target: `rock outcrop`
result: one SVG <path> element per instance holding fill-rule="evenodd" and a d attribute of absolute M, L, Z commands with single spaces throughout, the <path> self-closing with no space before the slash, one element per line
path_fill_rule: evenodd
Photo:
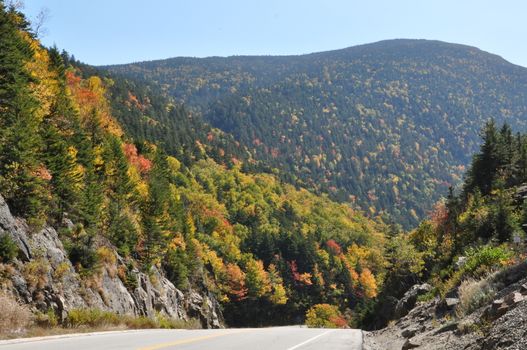
<path fill-rule="evenodd" d="M 460 304 L 460 299 L 452 297 L 460 291 L 455 290 L 442 300 L 438 298 L 429 301 L 415 303 L 406 315 L 390 323 L 389 327 L 373 332 L 364 332 L 364 350 L 396 350 L 416 348 L 433 350 L 442 349 L 489 350 L 499 349 L 508 350 L 527 349 L 526 325 L 527 303 L 527 262 L 523 262 L 490 276 L 488 280 L 497 293 L 491 300 L 485 302 L 478 308 L 467 314 L 457 312 Z M 407 300 L 413 300 L 418 287 L 414 286 L 405 296 L 400 303 L 406 306 L 411 305 Z"/>
<path fill-rule="evenodd" d="M 0 235 L 8 234 L 20 250 L 9 277 L 2 284 L 22 301 L 43 312 L 53 309 L 60 318 L 65 319 L 68 311 L 75 308 L 97 308 L 123 314 L 150 316 L 160 313 L 176 319 L 198 318 L 204 328 L 219 328 L 223 326 L 223 319 L 219 303 L 212 295 L 194 290 L 184 292 L 176 288 L 172 282 L 167 279 L 159 269 L 152 268 L 148 275 L 138 270 L 133 270 L 129 272 L 137 283 L 133 286 L 125 285 L 114 268 L 102 267 L 90 277 L 80 277 L 71 263 L 55 229 L 49 226 L 45 227 L 36 233 L 31 233 L 25 221 L 12 215 L 4 199 L 0 195 Z M 118 261 L 122 262 L 121 258 L 117 256 Z"/>
<path fill-rule="evenodd" d="M 398 302 L 395 309 L 395 318 L 397 319 L 402 317 L 408 314 L 412 310 L 416 303 L 419 296 L 427 293 L 431 291 L 432 287 L 428 284 L 424 284 L 416 285 L 412 286 Z"/>

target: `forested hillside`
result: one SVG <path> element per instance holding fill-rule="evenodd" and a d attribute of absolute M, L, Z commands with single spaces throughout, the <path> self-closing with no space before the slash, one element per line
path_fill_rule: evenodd
<path fill-rule="evenodd" d="M 107 91 L 111 110 L 113 115 L 129 135 L 138 143 L 145 141 L 151 141 L 161 145 L 166 152 L 181 159 L 185 164 L 190 164 L 197 160 L 211 157 L 221 164 L 231 165 L 239 163 L 256 164 L 247 149 L 234 140 L 232 136 L 212 127 L 204 121 L 199 114 L 189 112 L 180 104 L 174 103 L 172 98 L 167 98 L 160 89 L 150 82 L 143 80 L 138 80 L 115 77 L 105 70 L 101 70 L 74 60 L 70 62 L 71 58 L 66 55 L 65 59 L 77 68 L 82 77 L 89 77 L 95 75 L 108 80 Z"/>
<path fill-rule="evenodd" d="M 159 88 L 216 127 L 231 135 L 251 152 L 251 158 L 275 169 L 275 173 L 290 182 L 328 193 L 335 199 L 353 202 L 372 215 L 388 213 L 393 221 L 407 227 L 416 225 L 448 187 L 459 183 L 472 154 L 478 147 L 478 129 L 488 118 L 493 117 L 500 122 L 506 120 L 514 130 L 526 130 L 527 69 L 513 65 L 499 57 L 471 47 L 426 40 L 392 40 L 340 50 L 299 56 L 273 56 L 190 58 L 179 58 L 107 67 L 110 71 L 156 83 Z"/>
<path fill-rule="evenodd" d="M 391 272 L 378 299 L 379 303 L 369 317 L 370 325 L 379 326 L 397 317 L 388 305 L 393 298 L 401 298 L 406 290 L 416 283 L 428 282 L 433 287 L 419 300 L 428 301 L 438 297 L 442 300 L 453 297 L 454 316 L 460 319 L 492 301 L 498 292 L 514 282 L 513 277 L 509 280 L 500 280 L 501 276 L 513 275 L 518 280 L 526 277 L 524 267 L 511 268 L 515 265 L 525 261 L 525 225 L 527 221 L 526 183 L 527 179 L 527 134 L 514 134 L 508 124 L 499 127 L 491 119 L 482 128 L 482 144 L 473 157 L 460 191 L 451 190 L 445 198 L 437 203 L 427 219 L 422 221 L 417 228 L 407 233 L 401 233 L 397 238 L 407 242 L 406 258 L 407 263 L 403 269 Z M 490 318 L 484 314 L 472 330 L 480 329 L 485 335 L 495 318 Z"/>
<path fill-rule="evenodd" d="M 246 173 L 241 168 L 251 159 L 229 136 L 211 128 L 178 105 L 135 82 L 98 74 L 91 68 L 77 63 L 66 53 L 42 47 L 31 31 L 24 15 L 12 8 L 6 9 L 0 0 L 0 195 L 7 201 L 8 211 L 19 217 L 17 227 L 24 227 L 26 221 L 31 235 L 40 237 L 43 226 L 56 229 L 77 277 L 82 280 L 83 292 L 75 298 L 88 298 L 87 290 L 100 295 L 106 308 L 113 309 L 101 286 L 105 268 L 130 291 L 138 290 L 137 270 L 146 273 L 152 285 L 160 284 L 158 270 L 180 290 L 194 289 L 221 301 L 227 323 L 233 325 L 289 324 L 303 320 L 307 309 L 316 304 L 326 303 L 339 307 L 333 323 L 342 326 L 357 322 L 375 297 L 384 279 L 387 265 L 384 256 L 386 226 L 379 220 L 369 219 L 349 206 L 283 183 L 275 175 Z M 47 286 L 51 280 L 64 285 L 69 264 L 56 266 L 43 251 L 34 256 L 25 255 L 16 230 L 4 225 L 0 229 L 1 286 L 47 315 L 60 312 L 41 301 L 58 292 Z M 25 276 L 35 282 L 22 287 L 17 276 Z M 21 287 L 30 289 L 27 296 L 20 293 Z"/>

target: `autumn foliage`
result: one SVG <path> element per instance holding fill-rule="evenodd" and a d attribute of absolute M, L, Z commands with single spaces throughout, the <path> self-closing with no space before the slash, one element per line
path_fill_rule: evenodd
<path fill-rule="evenodd" d="M 340 312 L 337 306 L 328 304 L 317 304 L 312 307 L 307 311 L 306 316 L 306 326 L 314 328 L 344 328 L 348 327 L 347 321 L 344 318 Z"/>
<path fill-rule="evenodd" d="M 143 156 L 144 155 L 139 155 L 136 146 L 132 144 L 125 143 L 123 146 L 123 150 L 125 155 L 130 163 L 137 168 L 137 169 L 141 174 L 145 174 L 149 172 L 152 167 L 152 162 L 148 159 Z"/>

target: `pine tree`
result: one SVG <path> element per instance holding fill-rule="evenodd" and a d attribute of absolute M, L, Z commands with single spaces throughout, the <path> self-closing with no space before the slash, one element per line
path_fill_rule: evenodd
<path fill-rule="evenodd" d="M 66 211 L 72 214 L 80 197 L 83 175 L 77 164 L 76 159 L 77 150 L 72 146 L 68 146 L 58 131 L 52 126 L 48 124 L 44 136 L 45 144 L 44 153 L 46 166 L 51 173 L 52 177 L 50 181 L 51 185 L 56 209 L 55 214 L 59 220 L 63 212 Z"/>
<path fill-rule="evenodd" d="M 0 188 L 10 207 L 15 213 L 24 215 L 40 225 L 46 218 L 46 202 L 49 198 L 46 181 L 49 180 L 49 174 L 39 159 L 39 152 L 43 145 L 38 133 L 40 121 L 35 117 L 34 112 L 38 102 L 32 95 L 29 88 L 32 79 L 24 64 L 32 57 L 32 51 L 28 42 L 21 37 L 20 30 L 28 30 L 28 24 L 22 14 L 18 13 L 13 9 L 6 11 L 4 5 L 0 2 L 0 109 L 2 116 L 0 120 Z"/>
<path fill-rule="evenodd" d="M 517 155 L 515 160 L 514 175 L 515 184 L 521 184 L 527 181 L 527 143 L 525 137 L 518 133 L 516 139 Z"/>
<path fill-rule="evenodd" d="M 474 156 L 464 189 L 465 197 L 476 189 L 479 189 L 482 195 L 488 195 L 491 191 L 493 183 L 497 175 L 497 171 L 500 164 L 499 153 L 498 135 L 494 120 L 490 120 L 486 124 L 482 133 L 483 142 L 480 148 L 480 152 Z"/>
<path fill-rule="evenodd" d="M 106 193 L 109 201 L 105 215 L 105 227 L 107 236 L 112 242 L 118 246 L 122 253 L 127 254 L 133 249 L 137 241 L 137 232 L 127 216 L 130 211 L 135 212 L 137 204 L 138 196 L 134 186 L 129 175 L 129 164 L 123 151 L 120 139 L 114 136 L 110 136 L 103 145 L 104 149 L 103 155 L 104 161 Z"/>
<path fill-rule="evenodd" d="M 100 225 L 102 213 L 102 206 L 104 198 L 103 189 L 101 178 L 96 172 L 93 162 L 88 162 L 88 164 L 85 168 L 84 182 L 84 186 L 79 205 L 79 214 L 88 232 L 95 232 Z"/>
<path fill-rule="evenodd" d="M 148 198 L 142 208 L 144 232 L 146 236 L 145 238 L 146 260 L 149 262 L 152 256 L 156 255 L 166 238 L 164 234 L 166 228 L 166 221 L 168 221 L 167 213 L 169 196 L 170 192 L 169 185 L 169 167 L 166 159 L 166 155 L 157 150 L 154 160 L 154 165 L 149 175 L 149 187 Z"/>

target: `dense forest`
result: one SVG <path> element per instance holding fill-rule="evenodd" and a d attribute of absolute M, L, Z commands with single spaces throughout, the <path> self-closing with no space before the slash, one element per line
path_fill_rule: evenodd
<path fill-rule="evenodd" d="M 77 274 L 88 280 L 105 262 L 116 264 L 117 274 L 127 288 L 134 289 L 138 283 L 131 271 L 138 269 L 147 273 L 155 265 L 181 290 L 192 288 L 213 293 L 223 306 L 228 325 L 290 324 L 303 321 L 310 306 L 331 304 L 338 312 L 334 321 L 340 325 L 356 323 L 372 304 L 386 275 L 387 264 L 384 254 L 386 225 L 379 219 L 370 219 L 350 206 L 284 183 L 272 174 L 245 173 L 242 167 L 251 159 L 235 141 L 190 114 L 181 106 L 134 81 L 111 77 L 77 62 L 67 53 L 42 46 L 31 30 L 24 15 L 0 3 L 0 193 L 14 214 L 26 220 L 35 233 L 46 224 L 55 227 Z M 14 262 L 19 254 L 9 235 L 0 236 L 0 254 L 3 267 Z"/>
<path fill-rule="evenodd" d="M 190 164 L 197 160 L 211 157 L 219 163 L 231 166 L 240 162 L 251 164 L 256 163 L 247 149 L 234 140 L 232 136 L 212 127 L 202 119 L 199 114 L 191 113 L 180 104 L 174 103 L 173 99 L 165 97 L 159 88 L 145 80 L 136 80 L 113 76 L 108 71 L 95 68 L 77 61 L 73 58 L 72 64 L 79 68 L 79 72 L 84 78 L 95 75 L 112 82 L 106 86 L 110 105 L 113 115 L 131 137 L 138 143 L 145 141 L 155 142 L 163 147 L 168 154 L 178 157 L 184 164 Z"/>
<path fill-rule="evenodd" d="M 472 47 L 425 40 L 392 40 L 334 51 L 298 56 L 253 56 L 197 58 L 179 58 L 107 67 L 110 71 L 129 77 L 144 79 L 185 105 L 195 116 L 199 115 L 213 126 L 231 135 L 247 149 L 254 160 L 253 169 L 270 171 L 285 180 L 329 195 L 336 200 L 350 202 L 373 216 L 384 215 L 386 222 L 396 222 L 406 228 L 414 227 L 449 187 L 460 183 L 464 172 L 479 144 L 478 131 L 488 118 L 494 117 L 499 122 L 506 121 L 516 130 L 526 130 L 527 70 Z"/>

